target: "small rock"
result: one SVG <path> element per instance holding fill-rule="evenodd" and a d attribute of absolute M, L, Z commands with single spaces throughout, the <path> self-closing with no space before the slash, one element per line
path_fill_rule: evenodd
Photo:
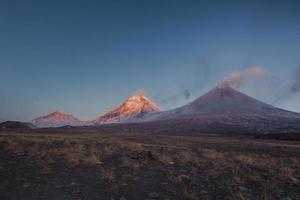
<path fill-rule="evenodd" d="M 294 183 L 298 183 L 300 181 L 298 179 L 293 177 L 292 179 L 291 177 L 291 181 Z"/>
<path fill-rule="evenodd" d="M 237 187 L 239 188 L 239 190 L 243 191 L 247 191 L 247 189 L 245 187 L 241 186 Z"/>
<path fill-rule="evenodd" d="M 201 190 L 201 193 L 204 194 L 208 194 L 208 192 L 204 190 Z"/>
<path fill-rule="evenodd" d="M 54 187 L 59 188 L 61 188 L 65 185 L 59 184 L 58 184 Z"/>
<path fill-rule="evenodd" d="M 288 196 L 281 199 L 282 200 L 293 200 Z"/>
<path fill-rule="evenodd" d="M 30 187 L 31 183 L 27 182 L 23 184 L 23 187 L 26 188 Z"/>
<path fill-rule="evenodd" d="M 73 182 L 71 182 L 66 186 L 71 187 L 77 185 L 77 183 Z"/>
<path fill-rule="evenodd" d="M 147 195 L 152 198 L 156 198 L 160 196 L 159 195 L 157 192 L 151 192 Z"/>

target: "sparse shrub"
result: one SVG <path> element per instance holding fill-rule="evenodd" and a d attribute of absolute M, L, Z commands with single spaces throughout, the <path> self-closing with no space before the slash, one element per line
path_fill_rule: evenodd
<path fill-rule="evenodd" d="M 108 168 L 103 168 L 102 166 L 101 171 L 101 177 L 103 181 L 103 183 L 108 185 L 114 183 L 116 179 L 115 174 L 113 170 Z"/>
<path fill-rule="evenodd" d="M 139 162 L 139 161 L 131 159 L 130 158 L 126 156 L 122 156 L 120 159 L 121 166 L 126 167 L 133 170 L 133 171 L 137 171 L 141 166 L 143 164 Z"/>
<path fill-rule="evenodd" d="M 216 151 L 217 150 L 211 149 L 203 149 L 202 151 L 202 155 L 206 158 L 215 160 L 213 159 L 221 159 L 223 158 L 223 154 Z"/>
<path fill-rule="evenodd" d="M 134 176 L 131 174 L 126 174 L 122 176 L 122 182 L 123 180 L 126 184 L 135 182 L 135 181 L 139 179 L 138 177 Z"/>
<path fill-rule="evenodd" d="M 51 174 L 51 170 L 52 171 L 50 167 L 46 165 L 45 165 L 43 166 L 42 166 L 40 170 L 39 170 L 41 175 L 47 175 Z"/>
<path fill-rule="evenodd" d="M 179 175 L 173 178 L 174 181 L 177 182 L 186 182 L 191 180 L 191 177 L 187 175 L 181 174 L 183 175 Z"/>
<path fill-rule="evenodd" d="M 93 167 L 98 166 L 102 163 L 101 162 L 97 157 L 95 154 L 93 154 L 89 156 L 84 159 L 84 163 L 88 165 L 89 166 Z"/>
<path fill-rule="evenodd" d="M 240 154 L 235 156 L 234 155 L 234 159 L 238 161 L 243 163 L 244 164 L 250 165 L 253 166 L 256 164 L 256 161 L 254 157 L 249 155 L 246 155 Z"/>
<path fill-rule="evenodd" d="M 186 162 L 193 163 L 198 163 L 199 161 L 199 155 L 196 154 L 190 150 L 186 150 L 182 151 L 176 152 L 176 156 L 178 161 L 182 163 L 188 163 Z"/>
<path fill-rule="evenodd" d="M 199 200 L 199 196 L 198 198 L 196 191 L 193 189 L 189 189 L 185 188 L 183 191 L 183 193 L 186 199 L 189 200 Z"/>
<path fill-rule="evenodd" d="M 174 163 L 173 159 L 169 156 L 166 154 L 158 154 L 157 157 L 159 162 L 160 162 L 165 165 L 173 165 Z"/>
<path fill-rule="evenodd" d="M 111 155 L 115 152 L 115 148 L 110 145 L 105 145 L 100 149 L 101 153 L 102 154 L 108 156 L 106 155 Z M 99 144 L 98 144 L 99 146 L 101 145 Z"/>

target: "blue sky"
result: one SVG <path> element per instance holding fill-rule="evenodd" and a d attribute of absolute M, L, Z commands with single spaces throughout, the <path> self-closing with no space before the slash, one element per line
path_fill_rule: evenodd
<path fill-rule="evenodd" d="M 300 1 L 178 1 L 174 0 L 156 1 L 122 1 L 68 1 L 64 0 L 56 1 L 8 1 L 2 0 L 0 6 L 0 120 L 20 120 L 25 121 L 58 109 L 71 113 L 84 120 L 94 118 L 115 107 L 137 90 L 143 89 L 149 97 L 166 110 L 186 103 L 214 87 L 231 72 L 238 71 L 256 65 L 264 68 L 268 76 L 265 80 L 255 80 L 239 87 L 239 90 L 259 99 L 283 108 L 300 112 L 300 97 L 298 93 L 289 94 L 290 88 L 294 81 L 295 72 L 300 65 Z M 188 89 L 192 97 L 185 99 L 183 92 Z"/>

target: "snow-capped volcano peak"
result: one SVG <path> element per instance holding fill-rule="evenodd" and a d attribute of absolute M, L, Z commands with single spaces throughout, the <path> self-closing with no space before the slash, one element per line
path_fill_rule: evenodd
<path fill-rule="evenodd" d="M 52 112 L 49 114 L 43 117 L 47 117 L 46 116 L 48 117 L 53 116 L 59 116 L 68 115 L 68 114 L 60 110 L 55 110 L 57 111 Z"/>
<path fill-rule="evenodd" d="M 110 112 L 109 112 L 93 121 L 94 124 L 113 123 L 120 122 L 131 121 L 135 119 L 140 118 L 149 113 L 162 111 L 161 110 L 157 105 L 144 95 L 145 94 L 140 92 L 130 97 L 124 102 L 123 102 L 121 106 Z"/>
<path fill-rule="evenodd" d="M 46 115 L 34 119 L 29 123 L 31 123 L 37 127 L 59 127 L 68 125 L 73 126 L 78 126 L 83 125 L 83 122 L 78 119 L 70 114 L 68 114 L 60 110 L 58 110 Z"/>
<path fill-rule="evenodd" d="M 126 113 L 136 113 L 154 111 L 161 111 L 161 109 L 154 103 L 143 94 L 141 93 L 138 94 L 133 96 L 132 96 L 125 101 L 120 107 L 115 110 L 116 112 L 125 114 Z"/>
<path fill-rule="evenodd" d="M 52 113 L 55 114 L 64 115 L 65 113 L 65 112 L 61 110 L 57 110 Z"/>

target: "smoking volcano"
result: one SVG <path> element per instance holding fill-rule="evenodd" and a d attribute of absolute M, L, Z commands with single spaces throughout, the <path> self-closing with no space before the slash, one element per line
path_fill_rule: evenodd
<path fill-rule="evenodd" d="M 232 88 L 225 84 L 222 84 L 187 105 L 171 110 L 153 114 L 145 119 L 144 120 L 145 124 L 151 125 L 151 127 L 156 128 L 161 131 L 174 131 L 209 132 L 228 133 L 258 133 L 283 132 L 297 131 L 300 127 L 300 114 L 280 109 L 262 102 L 246 95 Z"/>

